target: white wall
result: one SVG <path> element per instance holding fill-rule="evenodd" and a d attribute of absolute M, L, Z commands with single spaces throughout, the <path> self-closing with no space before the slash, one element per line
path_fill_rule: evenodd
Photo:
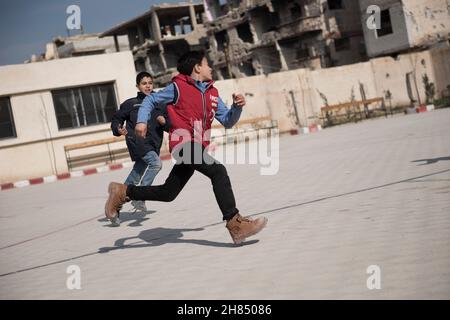
<path fill-rule="evenodd" d="M 450 3 L 446 0 L 429 0 L 425 1 L 421 0 L 406 0 L 404 3 L 405 11 L 409 13 L 406 18 L 407 23 L 412 45 L 417 46 L 431 42 L 438 39 L 448 39 L 450 32 Z"/>

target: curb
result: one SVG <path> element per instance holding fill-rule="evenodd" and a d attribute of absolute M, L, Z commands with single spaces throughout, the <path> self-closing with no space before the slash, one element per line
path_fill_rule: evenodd
<path fill-rule="evenodd" d="M 322 129 L 321 125 L 320 125 L 314 124 L 316 125 L 311 125 L 307 127 L 302 127 L 298 129 L 293 129 L 289 131 L 291 135 L 306 134 L 317 132 L 322 130 Z"/>
<path fill-rule="evenodd" d="M 434 110 L 435 108 L 433 104 L 429 105 L 422 105 L 416 108 L 416 112 L 419 113 L 430 111 Z"/>
<path fill-rule="evenodd" d="M 54 175 L 18 181 L 13 183 L 5 183 L 0 185 L 0 189 L 1 191 L 10 189 L 27 187 L 27 186 L 53 182 L 63 180 L 85 176 L 94 174 L 127 168 L 132 167 L 134 163 L 132 162 L 122 162 L 124 163 L 112 164 L 95 168 L 91 168 L 82 170 L 69 172 L 56 175 Z M 161 161 L 170 160 L 172 155 L 166 154 L 161 156 L 160 157 Z"/>

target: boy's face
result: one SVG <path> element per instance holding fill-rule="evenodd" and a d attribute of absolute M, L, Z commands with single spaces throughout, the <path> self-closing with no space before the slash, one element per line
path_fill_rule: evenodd
<path fill-rule="evenodd" d="M 200 65 L 196 65 L 198 66 L 199 76 L 201 81 L 211 81 L 212 79 L 212 68 L 210 67 L 206 58 L 203 58 Z"/>
<path fill-rule="evenodd" d="M 139 84 L 137 86 L 138 90 L 146 95 L 148 95 L 152 92 L 153 88 L 153 79 L 149 77 L 145 77 L 141 79 Z"/>

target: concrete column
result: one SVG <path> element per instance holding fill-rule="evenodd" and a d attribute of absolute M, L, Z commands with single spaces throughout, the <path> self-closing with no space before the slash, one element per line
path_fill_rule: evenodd
<path fill-rule="evenodd" d="M 138 34 L 139 44 L 143 44 L 144 42 L 144 37 L 142 27 L 143 26 L 139 25 L 137 27 Z"/>
<path fill-rule="evenodd" d="M 118 41 L 118 37 L 116 33 L 114 36 L 114 40 L 115 48 L 116 52 L 119 52 L 120 50 L 119 44 Z"/>
<path fill-rule="evenodd" d="M 159 19 L 157 15 L 156 11 L 153 10 L 151 13 L 152 26 L 154 39 L 157 42 L 161 41 L 161 33 Z"/>
<path fill-rule="evenodd" d="M 190 4 L 189 7 L 191 23 L 192 30 L 195 30 L 197 27 L 197 22 L 196 18 L 195 9 L 193 4 Z"/>
<path fill-rule="evenodd" d="M 152 27 L 151 20 L 150 18 L 147 22 L 147 27 L 149 31 L 151 41 L 152 40 L 154 40 L 154 33 Z"/>
<path fill-rule="evenodd" d="M 158 45 L 160 52 L 160 58 L 165 72 L 166 70 L 167 72 L 167 64 L 164 54 L 164 49 L 161 43 L 159 43 L 159 47 Z"/>
<path fill-rule="evenodd" d="M 288 66 L 286 60 L 283 55 L 280 47 L 278 41 L 275 41 L 276 46 L 276 50 L 278 51 L 280 59 L 281 65 L 281 71 L 286 71 L 288 70 Z"/>
<path fill-rule="evenodd" d="M 153 75 L 153 71 L 151 65 L 149 56 L 146 56 L 145 59 L 145 69 Z"/>

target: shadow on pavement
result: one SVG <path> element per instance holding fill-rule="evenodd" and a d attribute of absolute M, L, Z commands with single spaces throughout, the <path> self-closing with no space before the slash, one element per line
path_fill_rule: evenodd
<path fill-rule="evenodd" d="M 423 159 L 411 161 L 412 162 L 425 162 L 417 165 L 427 165 L 436 163 L 440 161 L 448 161 L 450 160 L 450 156 L 448 157 L 442 157 L 427 159 Z"/>
<path fill-rule="evenodd" d="M 187 229 L 154 228 L 142 231 L 137 236 L 131 237 L 127 237 L 116 240 L 113 247 L 105 247 L 99 248 L 99 253 L 105 253 L 113 250 L 122 249 L 140 248 L 158 246 L 171 243 L 189 243 L 199 245 L 228 248 L 232 248 L 253 244 L 259 242 L 259 240 L 253 240 L 245 242 L 241 245 L 235 245 L 230 238 L 230 243 L 224 243 L 205 240 L 191 239 L 182 239 L 184 232 L 197 231 L 201 231 L 205 228 Z M 138 240 L 133 243 L 127 244 L 125 243 L 130 240 Z"/>
<path fill-rule="evenodd" d="M 153 211 L 149 210 L 150 211 L 142 212 L 120 212 L 120 218 L 121 224 L 125 223 L 129 221 L 133 221 L 127 225 L 133 227 L 143 226 L 142 225 L 141 223 L 150 219 L 145 215 L 154 213 L 157 211 Z M 100 219 L 96 221 L 103 222 L 109 222 L 109 220 L 105 217 Z M 104 227 L 116 227 L 111 224 L 106 224 L 108 225 L 104 225 Z"/>

